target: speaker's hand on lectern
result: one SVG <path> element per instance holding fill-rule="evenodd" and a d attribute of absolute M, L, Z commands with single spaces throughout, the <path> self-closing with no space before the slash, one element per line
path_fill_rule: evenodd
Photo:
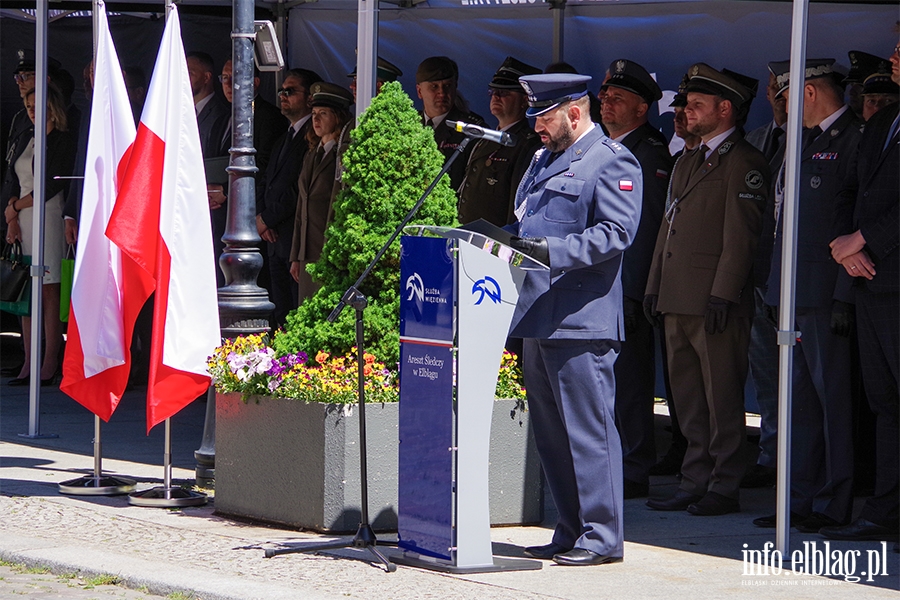
<path fill-rule="evenodd" d="M 549 247 L 546 238 L 542 237 L 528 238 L 512 237 L 510 241 L 510 246 L 514 249 L 533 258 L 538 261 L 546 265 L 550 265 Z"/>

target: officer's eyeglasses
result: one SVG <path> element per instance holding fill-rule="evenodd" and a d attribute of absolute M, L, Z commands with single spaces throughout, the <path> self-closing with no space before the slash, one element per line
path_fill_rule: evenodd
<path fill-rule="evenodd" d="M 301 89 L 293 88 L 281 88 L 277 93 L 278 96 L 284 97 L 288 97 L 296 93 L 301 93 L 302 91 Z"/>
<path fill-rule="evenodd" d="M 34 77 L 34 73 L 28 72 L 22 73 L 16 73 L 14 76 L 16 83 L 24 83 Z"/>
<path fill-rule="evenodd" d="M 896 45 L 894 49 L 894 54 L 900 54 L 900 45 Z"/>
<path fill-rule="evenodd" d="M 230 84 L 232 81 L 232 76 L 230 75 L 221 75 L 217 78 L 222 84 L 226 84 L 226 83 Z"/>

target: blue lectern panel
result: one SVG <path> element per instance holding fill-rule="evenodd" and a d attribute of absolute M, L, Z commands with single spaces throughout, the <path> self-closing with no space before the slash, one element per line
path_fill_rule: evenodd
<path fill-rule="evenodd" d="M 401 335 L 398 512 L 399 547 L 422 555 L 451 560 L 450 549 L 453 545 L 453 466 L 452 443 L 454 366 L 453 361 L 453 265 L 446 240 L 433 238 L 403 237 L 402 242 L 401 267 Z"/>

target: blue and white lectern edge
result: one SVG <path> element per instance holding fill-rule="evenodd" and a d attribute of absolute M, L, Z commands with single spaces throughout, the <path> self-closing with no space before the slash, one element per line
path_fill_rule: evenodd
<path fill-rule="evenodd" d="M 392 562 L 454 573 L 541 569 L 540 561 L 493 557 L 490 535 L 488 476 L 491 416 L 497 377 L 507 334 L 526 270 L 548 267 L 483 234 L 458 229 L 426 226 L 410 226 L 401 240 L 400 369 L 399 477 L 398 488 L 398 533 L 401 555 L 391 557 Z"/>

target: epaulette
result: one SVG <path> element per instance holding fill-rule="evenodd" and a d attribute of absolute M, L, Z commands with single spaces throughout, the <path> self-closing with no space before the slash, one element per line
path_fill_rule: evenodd
<path fill-rule="evenodd" d="M 648 136 L 643 139 L 648 143 L 653 146 L 662 146 L 664 145 L 662 141 L 661 141 L 657 138 Z"/>
<path fill-rule="evenodd" d="M 621 145 L 609 138 L 602 139 L 603 144 L 610 148 L 614 153 L 618 153 L 625 149 Z"/>

